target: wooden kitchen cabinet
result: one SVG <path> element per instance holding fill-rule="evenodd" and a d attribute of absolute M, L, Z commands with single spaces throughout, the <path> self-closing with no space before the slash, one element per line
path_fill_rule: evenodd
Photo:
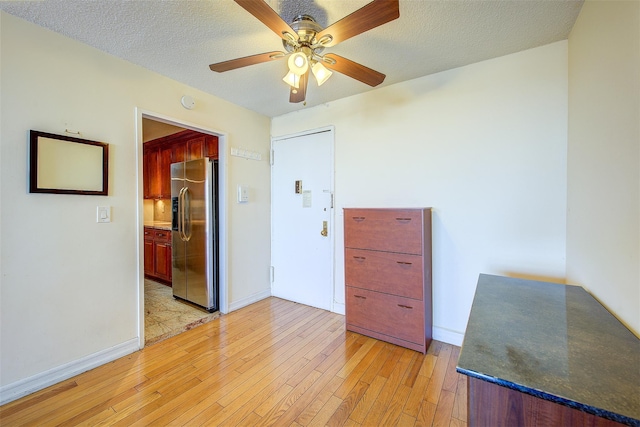
<path fill-rule="evenodd" d="M 153 275 L 154 269 L 154 250 L 153 233 L 153 229 L 146 227 L 144 229 L 144 271 L 145 275 Z"/>
<path fill-rule="evenodd" d="M 214 159 L 218 159 L 218 139 L 216 136 L 199 134 L 199 135 L 190 137 L 185 141 L 179 144 L 176 144 L 181 154 L 179 155 L 180 159 L 174 161 L 185 161 L 198 159 L 206 157 Z"/>
<path fill-rule="evenodd" d="M 172 258 L 171 231 L 157 228 L 144 227 L 144 260 L 145 276 L 150 278 L 170 285 L 172 278 Z"/>
<path fill-rule="evenodd" d="M 185 130 L 178 133 L 153 140 L 144 144 L 143 153 L 144 157 L 143 164 L 144 199 L 169 199 L 171 195 L 170 164 L 207 157 L 214 159 L 218 159 L 218 137 L 213 135 L 207 135 L 191 130 Z"/>
<path fill-rule="evenodd" d="M 186 143 L 187 160 L 192 160 L 202 158 L 204 157 L 205 136 L 200 136 L 192 139 L 189 139 Z"/>
<path fill-rule="evenodd" d="M 167 199 L 171 197 L 170 168 L 172 161 L 172 152 L 171 147 L 160 145 L 152 145 L 143 149 L 143 168 L 144 198 L 159 199 Z"/>
<path fill-rule="evenodd" d="M 409 209 L 349 209 L 344 209 L 346 329 L 425 353 L 430 343 L 432 335 L 431 262 L 431 208 Z"/>
<path fill-rule="evenodd" d="M 158 150 L 154 147 L 145 145 L 143 149 L 143 179 L 144 197 L 145 199 L 152 198 L 159 192 L 157 176 L 158 170 L 157 166 L 158 158 Z"/>
<path fill-rule="evenodd" d="M 160 190 L 157 198 L 162 199 L 169 199 L 171 196 L 171 181 L 170 166 L 172 162 L 172 148 L 169 146 L 161 146 L 159 149 L 157 178 L 159 182 L 158 186 Z"/>
<path fill-rule="evenodd" d="M 219 142 L 217 136 L 207 135 L 205 139 L 204 152 L 204 157 L 207 157 L 211 159 L 218 159 L 219 152 L 218 149 Z"/>
<path fill-rule="evenodd" d="M 198 159 L 200 158 L 207 157 L 214 159 L 218 159 L 218 137 L 211 135 L 206 135 L 191 131 L 185 131 L 188 133 L 180 133 L 171 144 L 173 152 L 172 163 Z"/>

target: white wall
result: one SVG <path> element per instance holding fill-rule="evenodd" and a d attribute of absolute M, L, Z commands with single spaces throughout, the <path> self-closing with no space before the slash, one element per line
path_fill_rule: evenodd
<path fill-rule="evenodd" d="M 279 136 L 330 125 L 335 125 L 336 275 L 336 300 L 344 304 L 343 221 L 342 207 L 433 207 L 433 256 L 434 338 L 459 344 L 465 329 L 479 272 L 564 281 L 565 277 L 567 88 L 567 41 L 538 48 L 394 85 L 306 110 L 272 119 L 272 135 Z"/>
<path fill-rule="evenodd" d="M 640 334 L 640 3 L 636 1 L 586 1 L 569 38 L 569 104 L 567 277 L 570 282 L 584 286 L 636 334 Z"/>
<path fill-rule="evenodd" d="M 141 148 L 136 145 L 136 108 L 227 133 L 227 146 L 240 146 L 267 154 L 269 147 L 269 119 L 34 25 L 0 12 L 1 49 L 0 56 L 1 121 L 0 176 L 2 216 L 0 225 L 1 309 L 0 343 L 1 349 L 0 371 L 1 401 L 10 398 L 9 394 L 31 381 L 40 384 L 47 374 L 75 363 L 117 349 L 131 350 L 131 344 L 138 342 L 138 292 L 142 275 L 138 247 L 142 241 Z M 267 159 L 260 162 L 228 156 L 228 195 L 227 205 L 229 258 L 228 273 L 231 305 L 238 305 L 269 292 L 270 171 Z M 28 133 L 30 129 L 62 134 L 68 129 L 80 131 L 83 138 L 110 143 L 109 197 L 35 194 L 28 194 Z M 245 205 L 235 204 L 235 188 L 240 182 L 252 188 L 252 202 Z M 112 223 L 96 224 L 97 205 L 111 205 Z M 197 101 L 197 107 L 189 112 L 180 105 L 180 97 L 187 93 Z"/>

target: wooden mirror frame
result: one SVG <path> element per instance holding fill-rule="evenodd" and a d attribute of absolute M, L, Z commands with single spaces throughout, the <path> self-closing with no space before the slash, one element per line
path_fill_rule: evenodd
<path fill-rule="evenodd" d="M 100 142 L 30 130 L 29 175 L 29 193 L 42 193 L 108 196 L 108 144 Z"/>

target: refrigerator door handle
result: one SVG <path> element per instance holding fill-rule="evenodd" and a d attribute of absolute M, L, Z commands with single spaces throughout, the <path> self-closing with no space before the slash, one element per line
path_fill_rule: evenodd
<path fill-rule="evenodd" d="M 192 238 L 191 217 L 191 208 L 190 204 L 191 198 L 189 188 L 185 186 L 183 195 L 184 203 L 184 213 L 183 211 L 184 224 L 183 229 L 184 241 L 188 241 Z"/>
<path fill-rule="evenodd" d="M 183 187 L 179 193 L 179 216 L 178 229 L 180 237 L 182 241 L 186 241 L 186 236 L 184 231 L 185 225 L 185 200 L 184 195 L 187 187 Z"/>
<path fill-rule="evenodd" d="M 182 230 L 181 226 L 182 222 L 181 218 L 182 218 L 181 214 L 182 204 L 182 189 L 181 189 L 177 197 L 177 208 L 176 212 L 177 218 L 176 223 L 178 235 L 182 238 Z"/>

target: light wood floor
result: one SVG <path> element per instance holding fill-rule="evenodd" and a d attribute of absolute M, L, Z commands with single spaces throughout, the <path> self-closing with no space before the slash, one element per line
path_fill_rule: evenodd
<path fill-rule="evenodd" d="M 454 371 L 460 348 L 434 341 L 425 355 L 350 332 L 345 332 L 343 316 L 275 298 L 269 298 L 78 376 L 0 407 L 1 426 L 98 425 L 120 426 L 141 425 L 297 426 L 301 425 L 400 426 L 466 426 L 466 379 Z"/>

